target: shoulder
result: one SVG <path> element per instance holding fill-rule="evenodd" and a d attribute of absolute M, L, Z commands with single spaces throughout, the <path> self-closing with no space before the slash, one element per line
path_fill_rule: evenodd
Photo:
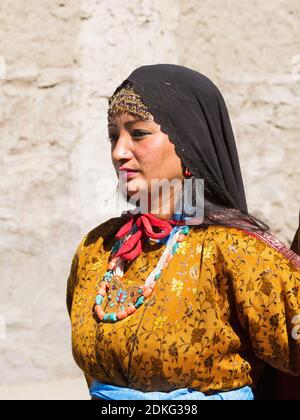
<path fill-rule="evenodd" d="M 199 239 L 204 237 L 206 245 L 215 245 L 221 248 L 234 245 L 234 244 L 240 247 L 246 246 L 250 240 L 254 242 L 260 241 L 260 239 L 253 236 L 251 232 L 237 228 L 232 227 L 228 226 L 215 225 L 211 225 L 204 229 L 200 227 L 196 227 L 193 229 L 195 234 Z"/>
<path fill-rule="evenodd" d="M 103 246 L 106 242 L 114 239 L 115 235 L 125 222 L 126 221 L 125 217 L 122 216 L 118 217 L 114 217 L 107 220 L 103 222 L 94 228 L 85 235 L 82 239 L 76 253 L 78 256 L 86 251 L 90 250 L 95 247 L 99 247 Z"/>
<path fill-rule="evenodd" d="M 275 250 L 276 246 L 278 247 L 279 243 L 283 246 L 274 236 L 269 233 L 268 234 L 261 231 L 254 232 L 250 230 L 245 228 L 245 229 L 227 226 L 214 225 L 208 227 L 208 232 L 207 236 L 210 241 L 215 243 L 219 247 L 223 249 L 227 249 L 243 251 L 251 249 L 256 249 L 259 253 L 267 249 L 269 251 Z"/>
<path fill-rule="evenodd" d="M 262 259 L 266 261 L 275 261 L 288 264 L 299 270 L 300 270 L 300 257 L 279 240 L 275 236 L 269 232 L 259 231 L 254 232 L 246 229 L 232 227 L 216 226 L 208 226 L 207 240 L 213 244 L 224 254 L 231 257 L 243 257 L 246 259 Z"/>
<path fill-rule="evenodd" d="M 84 246 L 89 246 L 89 245 L 94 243 L 100 239 L 100 238 L 105 239 L 111 236 L 114 236 L 124 223 L 125 221 L 126 220 L 122 217 L 115 217 L 107 220 L 103 222 L 99 225 L 86 234 L 85 237 Z"/>

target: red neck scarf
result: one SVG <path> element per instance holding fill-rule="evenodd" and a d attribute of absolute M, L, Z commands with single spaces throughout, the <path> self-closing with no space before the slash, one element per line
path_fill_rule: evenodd
<path fill-rule="evenodd" d="M 126 260 L 131 261 L 135 259 L 142 251 L 142 242 L 147 238 L 159 239 L 164 238 L 170 234 L 173 228 L 172 224 L 177 226 L 184 223 L 174 220 L 163 220 L 149 213 L 145 214 L 140 214 L 132 215 L 129 220 L 117 233 L 115 237 L 119 240 L 128 234 L 132 228 L 134 224 L 136 224 L 137 230 L 132 236 L 125 241 L 114 256 L 114 258 L 121 257 Z M 161 231 L 157 233 L 152 229 L 155 227 L 161 230 Z"/>

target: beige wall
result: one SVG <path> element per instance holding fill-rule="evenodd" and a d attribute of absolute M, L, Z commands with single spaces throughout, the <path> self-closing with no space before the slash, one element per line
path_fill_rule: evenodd
<path fill-rule="evenodd" d="M 298 140 L 300 120 L 300 81 L 293 77 L 293 57 L 300 54 L 300 3 L 295 0 L 269 0 L 265 2 L 239 0 L 163 1 L 67 0 L 7 0 L 0 5 L 0 53 L 6 62 L 6 78 L 0 81 L 1 195 L 0 199 L 1 237 L 1 271 L 0 322 L 6 321 L 6 339 L 0 340 L 1 356 L 1 370 L 0 385 L 52 380 L 76 376 L 79 372 L 72 360 L 70 349 L 70 331 L 65 306 L 65 289 L 71 258 L 82 236 L 90 229 L 115 214 L 112 208 L 113 199 L 107 203 L 105 213 L 101 198 L 113 197 L 116 180 L 111 166 L 106 131 L 107 98 L 121 81 L 140 65 L 167 62 L 189 66 L 205 74 L 218 85 L 228 106 L 238 143 L 250 210 L 268 221 L 280 239 L 289 244 L 297 225 L 300 199 Z"/>

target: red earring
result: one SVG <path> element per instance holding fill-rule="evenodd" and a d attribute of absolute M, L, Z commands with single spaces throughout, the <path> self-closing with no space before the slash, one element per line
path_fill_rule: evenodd
<path fill-rule="evenodd" d="M 184 174 L 184 176 L 189 177 L 193 176 L 192 175 L 192 174 L 188 168 L 186 168 Z"/>

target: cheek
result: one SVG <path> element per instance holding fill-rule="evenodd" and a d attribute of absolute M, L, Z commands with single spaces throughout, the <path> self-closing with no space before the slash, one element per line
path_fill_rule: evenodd
<path fill-rule="evenodd" d="M 170 163 L 174 165 L 174 169 L 180 167 L 181 169 L 181 160 L 177 154 L 176 154 L 174 145 L 170 144 L 172 145 L 169 145 L 166 154 L 166 158 Z"/>
<path fill-rule="evenodd" d="M 150 143 L 144 144 L 137 148 L 134 153 L 136 158 L 140 164 L 142 169 L 146 172 L 151 170 L 157 172 L 161 165 L 159 164 L 164 161 L 166 153 L 165 146 L 160 142 L 155 140 Z"/>
<path fill-rule="evenodd" d="M 178 169 L 181 170 L 181 163 L 180 159 L 175 152 L 175 146 L 169 140 L 167 136 L 164 135 L 153 138 L 151 142 L 143 144 L 141 147 L 136 149 L 135 154 L 136 158 L 140 163 L 143 167 L 145 171 L 150 169 L 156 173 L 165 173 L 167 168 L 174 171 L 178 174 Z"/>
<path fill-rule="evenodd" d="M 168 142 L 165 146 L 164 152 L 161 158 L 161 165 L 166 178 L 173 179 L 171 178 L 179 177 L 182 173 L 182 169 L 181 160 L 176 153 L 174 144 L 170 142 Z"/>

